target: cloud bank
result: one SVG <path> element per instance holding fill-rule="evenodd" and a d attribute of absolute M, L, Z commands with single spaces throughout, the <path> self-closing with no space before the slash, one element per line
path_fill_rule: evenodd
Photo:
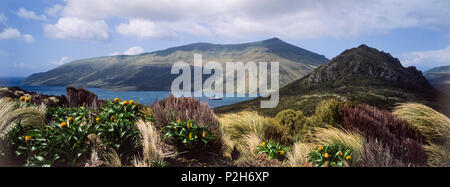
<path fill-rule="evenodd" d="M 394 29 L 415 27 L 439 30 L 446 32 L 450 31 L 450 1 L 446 0 L 370 0 L 366 1 L 354 0 L 327 0 L 319 1 L 301 0 L 297 1 L 283 0 L 276 1 L 266 0 L 229 0 L 225 1 L 213 0 L 191 0 L 169 1 L 139 0 L 116 1 L 104 0 L 66 0 L 64 5 L 57 7 L 63 17 L 55 25 L 51 25 L 47 27 L 59 27 L 60 36 L 70 36 L 74 34 L 62 34 L 66 32 L 73 32 L 73 29 L 64 29 L 70 26 L 59 23 L 69 18 L 83 20 L 87 23 L 95 24 L 114 17 L 118 17 L 129 21 L 115 25 L 116 32 L 123 35 L 136 37 L 138 39 L 173 38 L 182 33 L 197 35 L 221 36 L 235 38 L 242 38 L 261 35 L 270 36 L 276 36 L 288 38 L 311 38 L 330 37 L 334 38 L 372 34 L 386 33 Z M 100 27 L 85 27 L 83 31 L 91 33 L 95 30 L 102 33 L 100 37 L 94 36 L 86 38 L 98 40 L 104 38 L 107 26 Z"/>

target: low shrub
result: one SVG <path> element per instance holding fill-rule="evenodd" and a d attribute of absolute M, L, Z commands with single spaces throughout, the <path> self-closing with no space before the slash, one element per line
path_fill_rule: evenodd
<path fill-rule="evenodd" d="M 276 121 L 277 119 L 281 125 L 288 127 L 291 131 L 296 132 L 298 132 L 304 129 L 304 125 L 306 124 L 307 118 L 304 116 L 302 111 L 295 111 L 291 109 L 287 109 L 289 110 L 284 110 L 279 112 L 275 117 Z"/>
<path fill-rule="evenodd" d="M 217 117 L 207 103 L 203 103 L 198 99 L 193 98 L 189 97 L 183 97 L 179 98 L 169 95 L 168 97 L 158 102 L 158 101 L 152 104 L 153 116 L 155 122 L 158 129 L 160 129 L 166 126 L 171 122 L 176 121 L 179 119 L 183 121 L 193 120 L 197 122 L 200 127 L 208 128 L 208 131 L 212 133 L 219 141 L 222 134 Z M 214 142 L 218 147 L 222 144 L 219 142 Z"/>
<path fill-rule="evenodd" d="M 378 110 L 377 108 L 366 105 L 363 106 L 359 105 L 346 105 L 343 109 L 343 128 L 349 130 L 356 130 L 362 133 L 366 138 L 375 139 L 384 143 L 390 150 L 396 159 L 415 165 L 423 165 L 427 159 L 422 145 L 422 135 L 418 131 L 408 128 L 408 124 L 406 121 L 399 118 L 386 111 Z"/>
<path fill-rule="evenodd" d="M 24 126 L 20 124 L 15 125 L 8 133 L 7 136 L 9 146 L 15 151 L 17 157 L 25 160 L 25 166 L 77 166 L 80 160 L 86 156 L 89 150 L 89 147 L 86 143 L 88 134 L 93 133 L 93 127 L 86 125 L 81 125 L 80 121 L 68 119 L 60 124 L 48 125 L 44 128 L 33 126 Z"/>
<path fill-rule="evenodd" d="M 295 140 L 293 136 L 293 135 L 297 134 L 287 126 L 280 124 L 278 120 L 270 119 L 268 124 L 265 126 L 264 131 L 264 135 L 265 139 L 274 141 L 279 142 L 284 145 L 292 145 Z"/>
<path fill-rule="evenodd" d="M 213 134 L 208 131 L 208 127 L 203 127 L 199 126 L 196 122 L 191 120 L 183 122 L 179 119 L 175 122 L 171 122 L 166 126 L 161 129 L 164 133 L 164 138 L 172 140 L 172 143 L 178 146 L 178 147 L 182 146 L 187 148 L 193 150 L 200 148 L 206 148 L 206 146 L 210 145 L 215 138 Z"/>
<path fill-rule="evenodd" d="M 285 154 L 289 149 L 288 147 L 284 147 L 279 143 L 274 142 L 272 141 L 268 141 L 267 143 L 263 141 L 258 147 L 257 145 L 258 150 L 258 154 L 267 154 L 270 160 L 271 159 L 277 158 L 279 159 L 283 159 L 285 158 Z"/>
<path fill-rule="evenodd" d="M 324 100 L 322 101 L 318 104 L 316 106 L 314 115 L 311 117 L 312 121 L 315 125 L 316 126 L 323 127 L 326 125 L 330 125 L 335 127 L 339 127 L 343 120 L 342 117 L 342 108 L 346 105 L 344 102 L 340 102 L 334 99 L 327 99 L 329 100 Z"/>
<path fill-rule="evenodd" d="M 407 166 L 399 160 L 395 158 L 395 157 L 391 152 L 389 147 L 375 139 L 365 139 L 363 145 L 362 149 L 360 151 L 360 158 L 357 164 L 357 166 L 362 167 L 402 167 Z"/>
<path fill-rule="evenodd" d="M 119 155 L 123 163 L 128 164 L 131 160 L 133 155 L 137 154 L 141 150 L 140 136 L 140 132 L 135 124 L 138 120 L 138 116 L 140 116 L 137 106 L 131 101 L 121 101 L 117 98 L 113 101 L 109 101 L 102 106 L 99 114 L 96 119 L 96 131 L 101 139 L 105 145 L 114 149 Z"/>
<path fill-rule="evenodd" d="M 311 152 L 307 155 L 308 159 L 308 161 L 314 164 L 314 166 L 323 167 L 336 167 L 349 166 L 352 164 L 353 160 L 352 156 L 352 152 L 350 149 L 343 145 L 337 142 L 332 142 L 334 143 L 324 145 L 320 145 L 318 146 Z"/>

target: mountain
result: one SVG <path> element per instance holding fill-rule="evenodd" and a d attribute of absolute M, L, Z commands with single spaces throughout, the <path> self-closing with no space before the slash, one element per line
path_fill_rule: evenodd
<path fill-rule="evenodd" d="M 450 93 L 450 66 L 442 66 L 434 68 L 424 72 L 424 75 L 432 85 L 432 86 L 445 93 Z"/>
<path fill-rule="evenodd" d="M 358 47 L 346 50 L 336 57 L 304 77 L 280 89 L 280 99 L 277 107 L 270 109 L 262 109 L 259 107 L 261 98 L 258 98 L 227 106 L 221 107 L 215 109 L 215 113 L 223 113 L 251 108 L 255 109 L 264 114 L 273 116 L 278 112 L 285 109 L 293 109 L 302 110 L 307 114 L 311 114 L 314 110 L 316 104 L 325 99 L 332 98 L 340 100 L 355 101 L 361 103 L 365 103 L 376 106 L 383 109 L 389 109 L 399 102 L 403 102 L 410 101 L 423 103 L 431 107 L 439 109 L 448 113 L 448 106 L 449 96 L 439 92 L 431 86 L 421 72 L 414 67 L 404 68 L 398 59 L 393 57 L 389 54 L 367 46 L 362 45 Z"/>
<path fill-rule="evenodd" d="M 298 79 L 311 72 L 317 67 L 327 62 L 329 60 L 323 56 L 298 47 L 285 42 L 277 38 L 273 38 L 266 40 L 257 42 L 238 44 L 222 44 L 196 43 L 153 52 L 129 56 L 125 55 L 102 57 L 78 60 L 68 63 L 46 72 L 33 74 L 25 79 L 23 84 L 32 85 L 41 85 L 64 86 L 68 85 L 77 86 L 101 88 L 115 90 L 137 90 L 142 91 L 161 90 L 170 90 L 172 80 L 179 76 L 170 74 L 172 65 L 176 62 L 183 61 L 193 65 L 194 53 L 198 53 L 202 54 L 204 64 L 209 61 L 216 61 L 220 63 L 231 62 L 280 62 L 280 86 L 286 85 Z"/>

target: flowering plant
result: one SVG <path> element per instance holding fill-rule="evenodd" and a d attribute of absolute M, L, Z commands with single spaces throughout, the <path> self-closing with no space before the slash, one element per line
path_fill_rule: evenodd
<path fill-rule="evenodd" d="M 307 157 L 308 157 L 309 162 L 313 163 L 315 166 L 324 167 L 330 166 L 331 167 L 336 167 L 349 166 L 352 162 L 352 155 L 351 151 L 340 144 L 338 143 L 332 143 L 330 144 L 317 146 L 313 151 L 309 153 Z"/>

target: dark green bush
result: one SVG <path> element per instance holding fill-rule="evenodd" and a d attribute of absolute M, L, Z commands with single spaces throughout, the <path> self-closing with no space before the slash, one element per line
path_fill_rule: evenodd
<path fill-rule="evenodd" d="M 133 104 L 129 104 L 129 102 L 121 102 L 117 101 L 109 101 L 103 105 L 97 119 L 96 131 L 105 145 L 114 149 L 119 155 L 123 163 L 127 163 L 132 160 L 132 156 L 139 152 L 141 148 L 140 137 L 140 133 L 135 124 L 140 116 L 137 105 Z"/>
<path fill-rule="evenodd" d="M 330 125 L 335 127 L 339 127 L 343 120 L 342 117 L 342 109 L 345 105 L 345 103 L 344 102 L 340 102 L 334 99 L 329 99 L 327 100 L 321 101 L 316 107 L 315 112 L 312 118 L 313 121 L 316 126 L 321 126 Z"/>
<path fill-rule="evenodd" d="M 308 119 L 304 116 L 302 111 L 295 111 L 291 109 L 287 109 L 289 110 L 284 110 L 279 112 L 275 117 L 276 121 L 277 119 L 281 125 L 288 127 L 291 131 L 298 132 L 303 129 L 304 129 L 304 125 L 306 124 L 307 120 Z"/>

